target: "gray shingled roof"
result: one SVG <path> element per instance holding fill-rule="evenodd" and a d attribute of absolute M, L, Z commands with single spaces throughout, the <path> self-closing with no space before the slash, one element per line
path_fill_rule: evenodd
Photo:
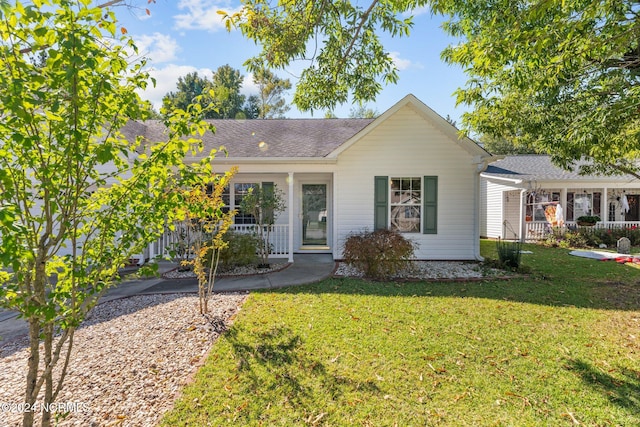
<path fill-rule="evenodd" d="M 549 156 L 543 155 L 517 155 L 515 156 L 506 156 L 504 159 L 491 163 L 483 174 L 485 176 L 490 176 L 527 181 L 534 180 L 541 181 L 564 180 L 600 180 L 604 179 L 614 181 L 628 181 L 631 177 L 627 175 L 621 176 L 585 175 L 580 175 L 578 170 L 571 171 L 567 171 L 553 164 Z"/>
<path fill-rule="evenodd" d="M 271 119 L 267 120 L 207 120 L 217 128 L 215 134 L 208 132 L 202 137 L 206 152 L 224 145 L 228 151 L 230 158 L 255 157 L 271 158 L 276 157 L 324 157 L 347 141 L 371 123 L 374 119 Z M 161 121 L 152 120 L 133 125 L 125 131 L 140 134 L 141 128 L 137 125 L 144 126 L 144 136 L 151 141 L 161 141 L 165 139 L 165 128 Z"/>

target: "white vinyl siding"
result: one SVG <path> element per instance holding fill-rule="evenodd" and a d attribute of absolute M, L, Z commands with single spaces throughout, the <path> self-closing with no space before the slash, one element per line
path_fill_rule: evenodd
<path fill-rule="evenodd" d="M 424 117 L 406 105 L 338 156 L 337 169 L 337 207 L 336 211 L 337 237 L 337 258 L 341 258 L 343 241 L 349 233 L 374 229 L 373 200 L 375 176 L 410 177 L 438 176 L 438 234 L 407 234 L 417 245 L 416 258 L 450 260 L 474 259 L 478 236 L 474 226 L 477 214 L 474 210 L 476 170 L 471 155 Z"/>
<path fill-rule="evenodd" d="M 520 217 L 521 213 L 520 202 L 520 190 L 510 190 L 503 193 L 503 201 L 504 205 L 503 209 L 504 213 L 504 220 L 500 227 L 502 231 L 499 237 L 507 239 L 516 239 L 520 238 L 520 230 L 519 230 L 521 221 Z"/>
<path fill-rule="evenodd" d="M 481 227 L 481 235 L 486 237 L 493 238 L 501 237 L 502 225 L 504 219 L 503 196 L 502 186 L 483 179 L 483 184 L 481 187 L 484 193 L 484 197 L 482 197 L 482 206 L 483 206 L 481 219 L 483 217 L 485 218 L 480 220 L 483 225 L 484 231 Z"/>
<path fill-rule="evenodd" d="M 519 238 L 520 216 L 520 196 L 521 190 L 501 182 L 495 182 L 486 178 L 481 178 L 481 236 L 491 238 L 505 238 L 510 239 Z"/>

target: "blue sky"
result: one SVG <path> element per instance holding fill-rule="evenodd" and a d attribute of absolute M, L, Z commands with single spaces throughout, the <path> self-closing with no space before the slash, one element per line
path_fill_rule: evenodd
<path fill-rule="evenodd" d="M 140 9 L 115 8 L 117 17 L 136 42 L 141 54 L 148 58 L 152 76 L 157 79 L 156 88 L 150 88 L 141 95 L 158 107 L 165 93 L 175 90 L 178 77 L 194 71 L 210 77 L 212 71 L 223 65 L 228 64 L 241 71 L 245 78 L 243 93 L 248 94 L 256 93 L 250 75 L 243 66 L 244 62 L 259 50 L 256 46 L 243 38 L 238 30 L 228 33 L 217 10 L 233 12 L 239 9 L 239 3 L 235 1 L 213 0 L 159 0 L 148 5 L 140 0 Z M 445 118 L 448 114 L 459 123 L 459 117 L 464 111 L 463 107 L 456 107 L 453 92 L 465 83 L 466 77 L 460 68 L 446 65 L 440 58 L 441 51 L 453 42 L 440 27 L 442 18 L 434 17 L 426 10 L 416 10 L 414 14 L 414 26 L 409 37 L 397 38 L 384 37 L 384 46 L 397 63 L 400 78 L 398 84 L 385 86 L 375 101 L 366 106 L 382 113 L 406 95 L 412 93 Z M 298 63 L 285 70 L 275 71 L 280 77 L 287 78 L 295 85 L 297 72 L 303 64 Z M 339 117 L 347 117 L 353 105 L 342 105 L 333 111 Z M 311 113 L 301 113 L 292 106 L 286 117 L 311 117 Z M 316 111 L 313 117 L 324 117 L 324 111 Z M 150 16 L 145 12 L 145 8 L 149 8 Z M 294 94 L 290 90 L 288 100 Z"/>

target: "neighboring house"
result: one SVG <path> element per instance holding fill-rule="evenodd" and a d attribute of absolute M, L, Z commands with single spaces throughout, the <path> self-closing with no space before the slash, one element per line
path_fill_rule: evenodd
<path fill-rule="evenodd" d="M 566 171 L 552 164 L 549 157 L 544 155 L 519 155 L 505 157 L 490 164 L 486 170 L 481 173 L 481 237 L 532 240 L 544 238 L 553 226 L 563 225 L 567 227 L 576 227 L 576 219 L 582 216 L 598 216 L 601 220 L 595 227 L 632 227 L 640 225 L 640 183 L 635 177 L 628 175 L 615 176 L 581 175 L 577 172 Z M 555 215 L 556 211 L 560 211 L 562 215 Z"/>
<path fill-rule="evenodd" d="M 492 156 L 470 139 L 460 137 L 456 128 L 412 95 L 408 95 L 376 119 L 211 120 L 217 130 L 204 136 L 206 151 L 223 145 L 228 151 L 228 158 L 218 154 L 213 164 L 215 172 L 221 173 L 235 166 L 240 167 L 225 196 L 231 209 L 237 208 L 249 188 L 260 185 L 275 185 L 285 193 L 287 208 L 277 219 L 273 235 L 273 256 L 285 257 L 293 261 L 293 253 L 331 253 L 335 259 L 341 259 L 344 241 L 350 234 L 380 228 L 391 228 L 399 231 L 419 245 L 415 253 L 417 259 L 462 260 L 481 259 L 479 251 L 480 222 L 479 215 L 480 174 Z M 239 211 L 233 227 L 241 231 L 250 231 L 254 227 L 251 215 Z M 157 141 L 163 130 L 161 122 L 150 121 L 145 123 L 144 134 Z M 162 244 L 155 244 L 151 256 L 162 250 Z"/>

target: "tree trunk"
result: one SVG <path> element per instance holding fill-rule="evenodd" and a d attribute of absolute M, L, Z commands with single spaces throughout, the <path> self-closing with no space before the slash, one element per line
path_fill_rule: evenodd
<path fill-rule="evenodd" d="M 51 424 L 51 414 L 49 409 L 53 399 L 53 369 L 45 369 L 44 373 L 45 377 L 44 388 L 45 386 L 43 403 L 45 407 L 41 410 L 42 418 L 41 427 L 49 427 Z M 51 366 L 52 360 L 54 328 L 52 323 L 48 323 L 43 327 L 44 337 L 44 355 L 45 367 Z"/>
<path fill-rule="evenodd" d="M 40 322 L 38 318 L 29 318 L 29 325 L 30 352 L 28 360 L 27 383 L 25 397 L 25 402 L 29 409 L 33 409 L 37 398 L 36 387 L 38 376 L 38 368 L 40 359 L 39 348 Z M 33 410 L 25 410 L 23 413 L 23 427 L 29 427 L 33 426 L 34 416 Z"/>

